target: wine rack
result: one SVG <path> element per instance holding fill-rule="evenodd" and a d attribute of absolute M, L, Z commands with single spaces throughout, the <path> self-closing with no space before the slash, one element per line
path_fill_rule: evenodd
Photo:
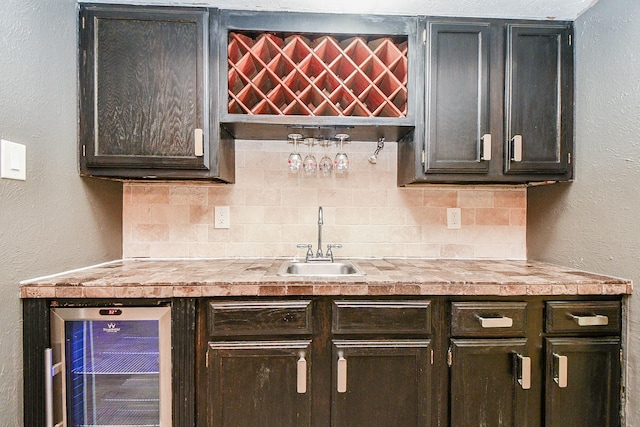
<path fill-rule="evenodd" d="M 407 116 L 408 46 L 407 36 L 374 36 L 332 35 L 304 33 L 266 33 L 229 31 L 228 36 L 228 113 L 233 114 L 260 115 L 282 115 L 356 117 L 379 117 L 402 118 Z"/>

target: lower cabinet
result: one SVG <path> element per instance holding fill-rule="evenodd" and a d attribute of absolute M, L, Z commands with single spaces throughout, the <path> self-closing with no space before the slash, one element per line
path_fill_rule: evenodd
<path fill-rule="evenodd" d="M 212 300 L 202 305 L 201 323 L 206 337 L 206 374 L 199 402 L 200 424 L 210 427 L 306 427 L 437 427 L 509 426 L 620 427 L 621 371 L 621 299 L 606 297 L 587 300 L 576 296 L 560 300 L 537 297 L 511 298 L 489 297 L 372 297 L 368 298 L 316 297 L 302 300 Z"/>

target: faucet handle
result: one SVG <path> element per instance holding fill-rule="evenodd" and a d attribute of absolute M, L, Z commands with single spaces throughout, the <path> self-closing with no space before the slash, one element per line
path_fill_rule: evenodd
<path fill-rule="evenodd" d="M 331 259 L 332 263 L 333 261 L 333 257 L 332 248 L 342 248 L 342 244 L 330 244 L 328 245 L 327 246 L 327 251 L 326 256 Z"/>
<path fill-rule="evenodd" d="M 307 248 L 306 258 L 307 260 L 313 257 L 312 244 L 297 244 L 297 248 Z"/>

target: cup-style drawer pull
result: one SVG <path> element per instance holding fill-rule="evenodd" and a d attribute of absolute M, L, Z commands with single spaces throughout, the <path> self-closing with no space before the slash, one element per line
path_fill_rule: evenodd
<path fill-rule="evenodd" d="M 299 358 L 297 362 L 297 393 L 302 394 L 306 393 L 307 389 L 307 363 L 305 357 L 305 353 L 301 352 Z"/>
<path fill-rule="evenodd" d="M 554 361 L 554 374 L 553 378 L 560 388 L 566 388 L 568 384 L 568 360 L 567 356 L 563 356 L 553 353 Z"/>
<path fill-rule="evenodd" d="M 513 319 L 509 317 L 487 317 L 477 316 L 478 320 L 480 323 L 482 328 L 508 328 L 513 326 Z"/>
<path fill-rule="evenodd" d="M 347 361 L 344 357 L 342 353 L 339 353 L 339 357 L 337 363 L 337 393 L 345 393 L 347 390 Z"/>
<path fill-rule="evenodd" d="M 531 388 L 531 357 L 522 356 L 518 354 L 517 356 L 520 369 L 519 368 L 518 382 L 523 390 L 527 390 Z"/>
<path fill-rule="evenodd" d="M 609 321 L 608 316 L 604 315 L 580 316 L 570 315 L 579 326 L 607 326 Z"/>

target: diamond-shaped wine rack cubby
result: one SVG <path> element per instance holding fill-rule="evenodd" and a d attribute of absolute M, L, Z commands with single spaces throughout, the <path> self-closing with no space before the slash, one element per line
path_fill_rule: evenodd
<path fill-rule="evenodd" d="M 315 34 L 282 34 L 247 32 L 229 32 L 228 43 L 228 90 L 229 97 L 228 112 L 232 114 L 373 117 L 386 117 L 399 118 L 407 116 L 407 82 L 408 78 L 407 37 L 371 36 L 334 36 Z"/>

